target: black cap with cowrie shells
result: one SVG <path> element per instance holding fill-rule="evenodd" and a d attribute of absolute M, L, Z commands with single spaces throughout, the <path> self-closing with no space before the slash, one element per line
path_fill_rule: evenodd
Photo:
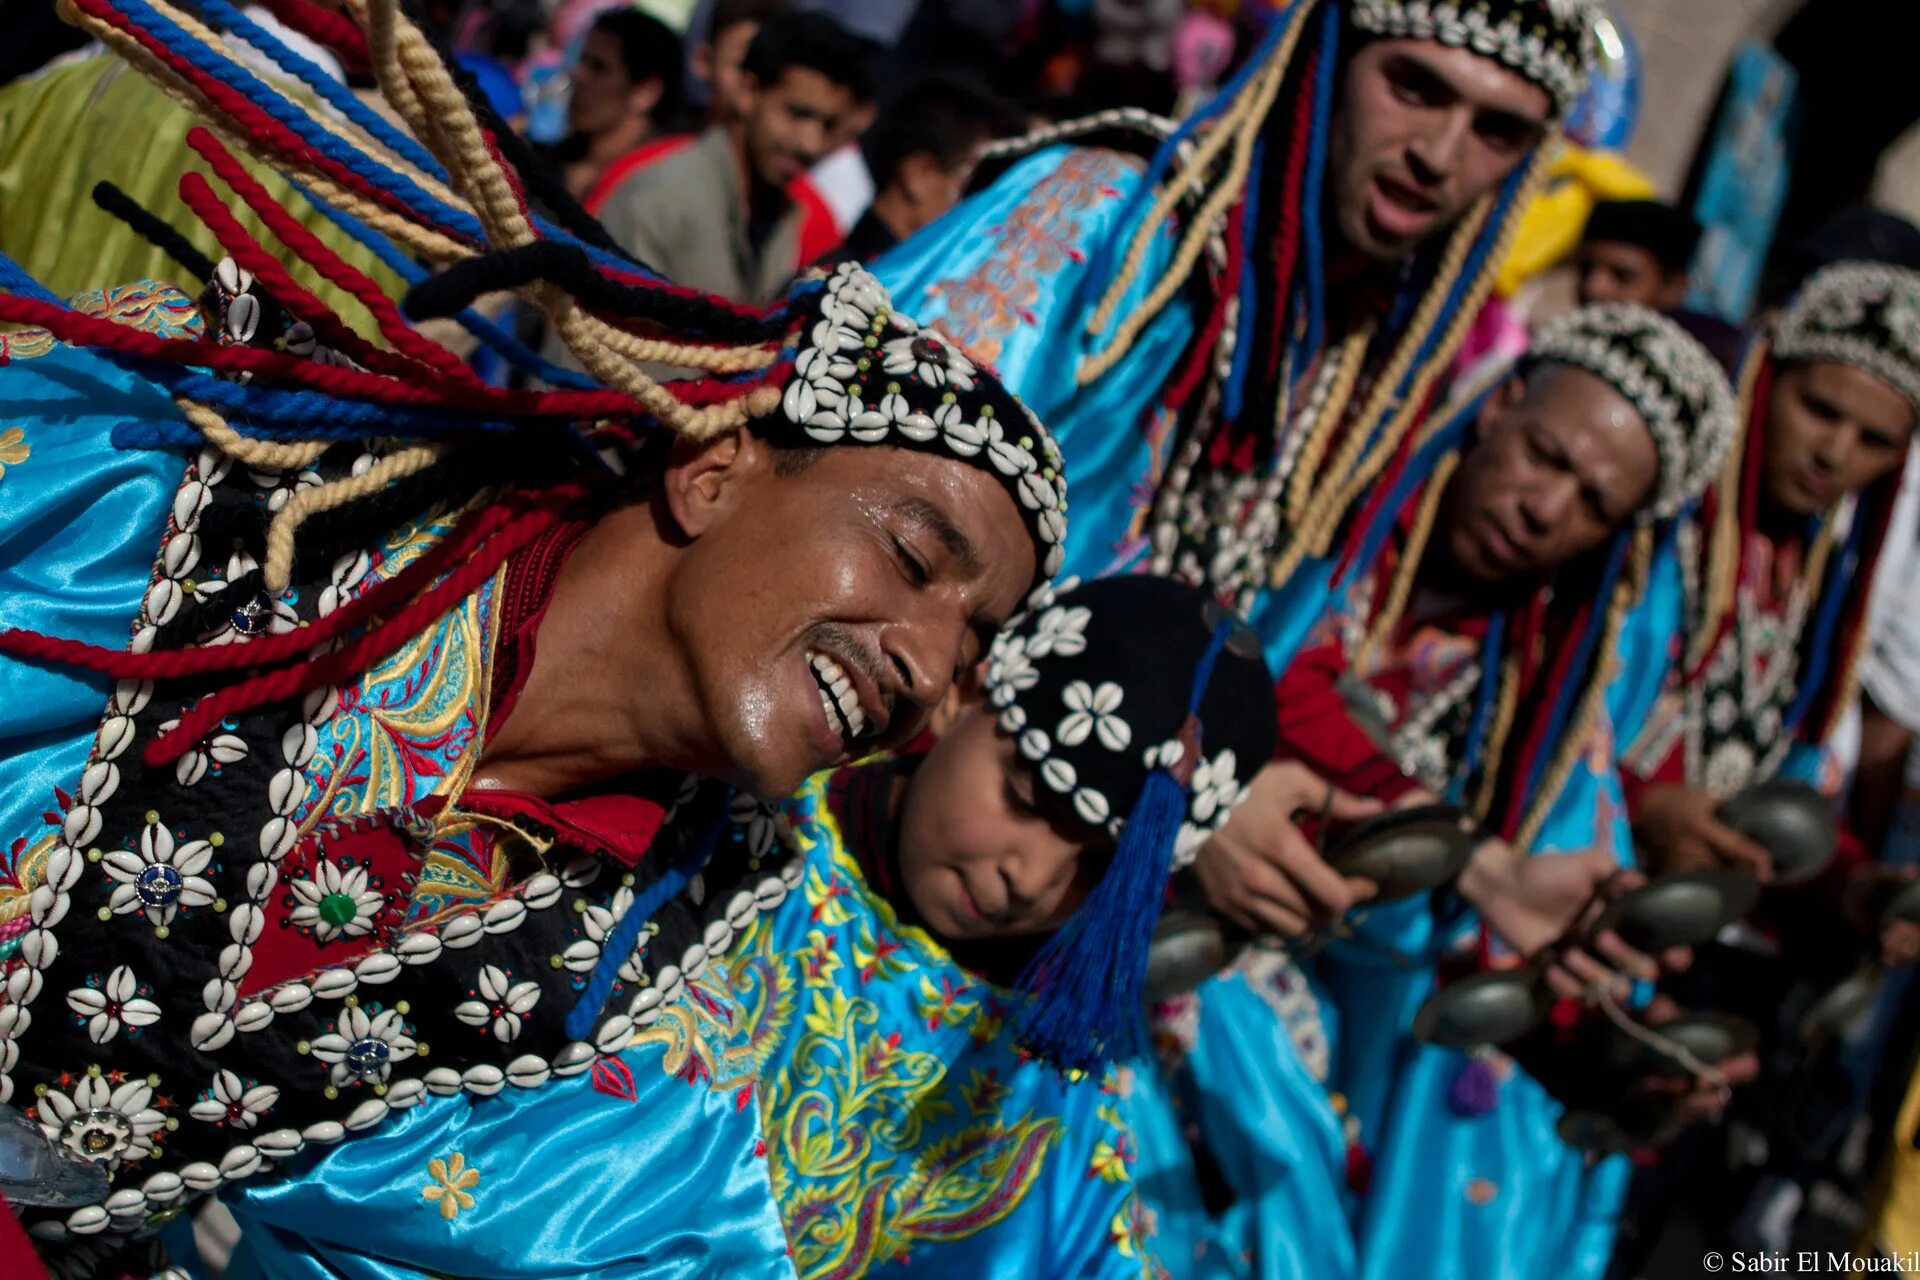
<path fill-rule="evenodd" d="M 993 475 L 1015 499 L 1036 549 L 1036 591 L 1043 589 L 1063 561 L 1067 502 L 1063 460 L 1058 446 L 1036 417 L 985 367 L 931 327 L 923 327 L 893 308 L 889 294 L 876 278 L 856 263 L 845 263 L 827 279 L 817 298 L 817 320 L 801 330 L 793 372 L 777 412 L 754 422 L 751 429 L 773 444 L 794 447 L 885 445 L 954 457 Z"/>

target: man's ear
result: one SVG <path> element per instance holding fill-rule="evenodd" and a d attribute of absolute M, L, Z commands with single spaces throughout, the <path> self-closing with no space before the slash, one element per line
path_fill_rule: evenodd
<path fill-rule="evenodd" d="M 723 524 L 742 504 L 747 494 L 774 471 L 772 450 L 748 430 L 739 429 L 699 442 L 683 438 L 675 442 L 663 475 L 663 490 L 666 504 L 678 532 L 688 540 L 695 540 Z"/>
<path fill-rule="evenodd" d="M 702 41 L 695 46 L 689 60 L 689 68 L 693 77 L 698 81 L 710 87 L 714 85 L 715 61 L 715 49 L 712 41 Z"/>
<path fill-rule="evenodd" d="M 633 84 L 629 90 L 628 99 L 630 114 L 649 119 L 664 94 L 664 82 L 658 78 L 649 78 Z"/>
<path fill-rule="evenodd" d="M 1678 309 L 1685 303 L 1690 287 L 1690 280 L 1687 272 L 1683 271 L 1666 275 L 1656 310 L 1670 312 Z"/>
<path fill-rule="evenodd" d="M 1486 399 L 1474 423 L 1473 434 L 1476 439 L 1484 438 L 1490 426 L 1524 397 L 1527 383 L 1526 374 L 1515 372 L 1507 376 Z"/>

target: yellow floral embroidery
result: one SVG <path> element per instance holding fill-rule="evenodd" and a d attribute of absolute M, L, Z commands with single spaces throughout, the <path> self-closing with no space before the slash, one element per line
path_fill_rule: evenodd
<path fill-rule="evenodd" d="M 973 1070 L 963 1082 L 942 1059 L 882 1030 L 880 1008 L 860 993 L 865 985 L 917 965 L 939 945 L 920 930 L 900 925 L 883 902 L 874 903 L 848 856 L 835 840 L 829 867 L 809 866 L 802 886 L 813 927 L 798 948 L 777 951 L 771 916 L 756 922 L 734 962 L 734 973 L 762 1069 L 760 1096 L 771 1180 L 802 1280 L 850 1275 L 905 1258 L 919 1245 L 969 1236 L 1002 1220 L 1022 1203 L 1060 1137 L 1060 1119 L 1006 1107 L 1010 1089 L 990 1071 Z M 978 985 L 922 983 L 912 1008 L 934 1030 L 953 1028 L 956 1037 L 1000 1021 Z M 782 1050 L 777 1068 L 766 1070 L 777 1045 Z M 797 840 L 816 839 L 810 823 Z"/>
<path fill-rule="evenodd" d="M 24 428 L 16 426 L 0 431 L 0 479 L 4 478 L 7 466 L 11 465 L 16 466 L 26 461 L 31 452 L 31 447 L 26 440 Z"/>
<path fill-rule="evenodd" d="M 475 1207 L 475 1198 L 470 1192 L 481 1180 L 482 1175 L 479 1169 L 466 1166 L 463 1153 L 454 1151 L 448 1159 L 435 1158 L 429 1162 L 428 1171 L 433 1181 L 421 1190 L 422 1197 L 429 1202 L 438 1204 L 442 1219 L 453 1221 L 460 1212 Z"/>

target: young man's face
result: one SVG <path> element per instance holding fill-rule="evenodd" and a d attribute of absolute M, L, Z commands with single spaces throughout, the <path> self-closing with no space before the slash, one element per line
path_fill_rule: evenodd
<path fill-rule="evenodd" d="M 969 941 L 1047 933 L 1059 928 L 1085 900 L 1113 849 L 1112 839 L 1080 822 L 1058 796 L 1041 786 L 1011 739 L 998 731 L 993 710 L 977 702 L 970 704 L 909 779 L 899 821 L 900 869 L 904 890 L 929 929 L 946 940 Z"/>
<path fill-rule="evenodd" d="M 1812 362 L 1786 367 L 1775 379 L 1768 409 L 1764 478 L 1768 500 L 1786 511 L 1807 516 L 1826 510 L 1844 494 L 1858 492 L 1901 467 L 1915 430 L 1914 410 L 1902 395 L 1872 375 L 1854 366 L 1828 362 Z"/>
<path fill-rule="evenodd" d="M 704 770 L 769 799 L 791 794 L 812 773 L 911 740 L 1002 623 L 1019 607 L 1034 579 L 1036 552 L 1014 499 L 989 473 L 951 458 L 884 446 L 827 448 L 811 466 L 781 474 L 773 450 L 749 435 L 707 446 L 687 446 L 667 477 L 667 498 L 683 544 L 666 596 L 665 622 L 688 672 L 702 742 L 690 744 L 689 755 L 710 757 Z"/>
<path fill-rule="evenodd" d="M 1447 229 L 1530 157 L 1551 130 L 1551 99 L 1545 90 L 1488 57 L 1430 41 L 1378 38 L 1358 48 L 1348 62 L 1331 126 L 1327 179 L 1330 216 L 1341 239 L 1352 250 L 1378 261 L 1401 260 L 1430 238 Z"/>
<path fill-rule="evenodd" d="M 708 83 L 710 90 L 710 116 L 715 123 L 731 123 L 745 113 L 747 86 L 742 67 L 747 52 L 761 25 L 754 21 L 740 21 L 714 32 L 710 41 L 699 48 L 694 59 L 695 74 Z"/>
<path fill-rule="evenodd" d="M 1578 297 L 1580 305 L 1617 302 L 1636 303 L 1658 311 L 1673 311 L 1684 302 L 1688 285 L 1686 272 L 1670 272 L 1653 253 L 1639 246 L 1617 241 L 1595 240 L 1582 243 L 1575 255 Z"/>
<path fill-rule="evenodd" d="M 809 67 L 789 66 L 772 85 L 760 85 L 752 75 L 746 75 L 744 138 L 748 162 L 757 180 L 768 186 L 782 189 L 827 154 L 838 135 L 842 121 L 857 106 L 852 91 Z"/>
<path fill-rule="evenodd" d="M 570 130 L 590 136 L 604 133 L 651 109 L 661 90 L 657 80 L 638 85 L 627 72 L 621 41 L 612 33 L 597 29 L 588 31 L 577 63 L 571 74 L 568 112 Z"/>
<path fill-rule="evenodd" d="M 1597 375 L 1570 366 L 1546 365 L 1501 390 L 1482 415 L 1478 438 L 1466 454 L 1444 500 L 1437 533 L 1451 565 L 1472 580 L 1491 585 L 1508 577 L 1543 574 L 1598 547 L 1632 518 L 1651 495 L 1658 477 L 1659 455 L 1647 425 L 1630 401 Z"/>

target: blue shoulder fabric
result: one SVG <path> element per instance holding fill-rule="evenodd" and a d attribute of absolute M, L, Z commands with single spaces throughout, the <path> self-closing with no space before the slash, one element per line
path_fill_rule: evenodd
<path fill-rule="evenodd" d="M 1124 253 L 1136 226 L 1122 217 L 1143 179 L 1142 162 L 1109 150 L 1055 147 L 1021 160 L 989 187 L 872 264 L 902 311 L 939 328 L 981 362 L 991 366 L 1054 433 L 1065 455 L 1072 507 L 1065 575 L 1096 577 L 1138 555 L 1162 442 L 1148 417 L 1194 329 L 1185 301 L 1176 299 L 1150 324 L 1121 362 L 1090 386 L 1080 387 L 1075 374 L 1094 343 L 1085 330 L 1109 279 L 1090 270 L 1105 245 Z M 1171 235 L 1158 235 L 1119 312 L 1123 315 L 1157 284 L 1172 253 Z"/>
<path fill-rule="evenodd" d="M 188 459 L 180 451 L 117 450 L 109 438 L 116 425 L 130 420 L 180 420 L 174 405 L 157 388 L 87 352 L 48 341 L 38 348 L 15 344 L 0 371 L 0 399 L 8 408 L 0 429 L 0 627 L 20 628 L 112 647 L 125 647 L 151 579 L 167 519 Z M 17 859 L 36 856 L 46 811 L 58 809 L 53 788 L 74 788 L 84 767 L 112 685 L 108 679 L 0 655 L 0 881 L 0 923 L 9 918 L 12 894 L 27 880 Z"/>

